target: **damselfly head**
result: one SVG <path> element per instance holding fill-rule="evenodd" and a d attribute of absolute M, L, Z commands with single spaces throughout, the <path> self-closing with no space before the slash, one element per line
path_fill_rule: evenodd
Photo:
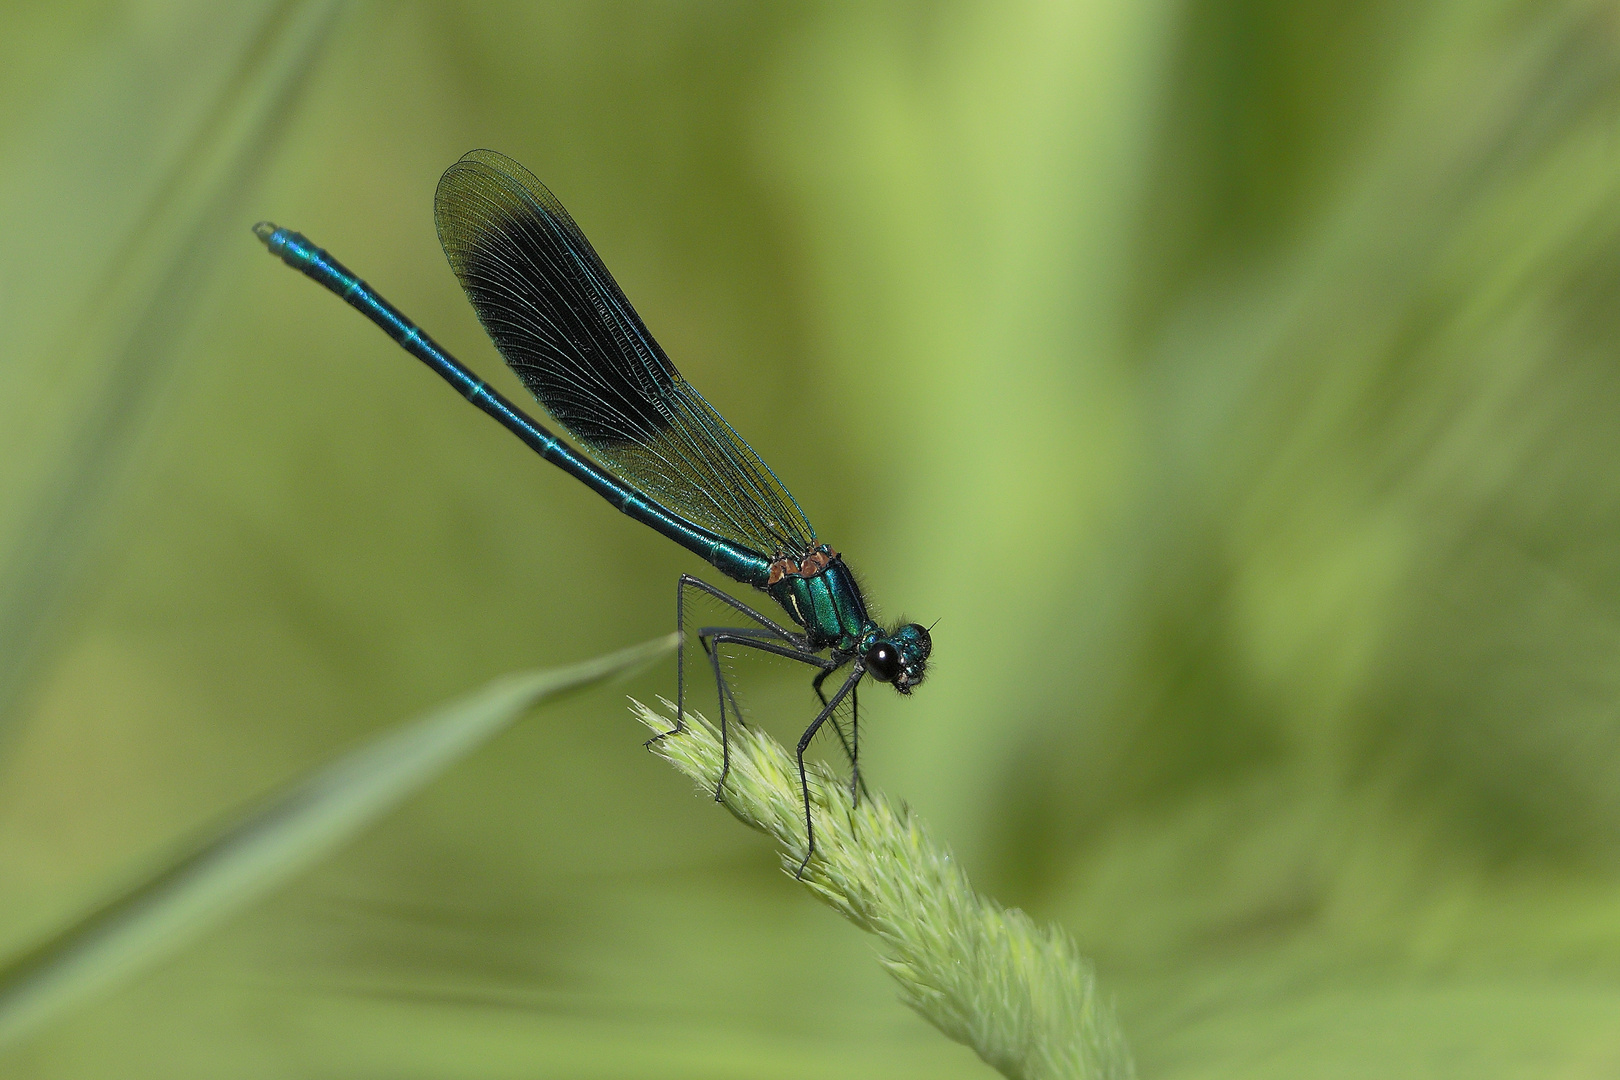
<path fill-rule="evenodd" d="M 898 693 L 907 694 L 922 681 L 926 673 L 926 662 L 931 650 L 931 638 L 926 627 L 914 623 L 903 625 L 886 634 L 876 636 L 864 647 L 862 659 L 868 673 L 879 681 L 893 684 Z"/>

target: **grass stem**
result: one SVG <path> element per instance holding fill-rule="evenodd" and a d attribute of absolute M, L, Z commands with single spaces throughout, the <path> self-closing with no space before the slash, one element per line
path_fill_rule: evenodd
<path fill-rule="evenodd" d="M 1092 969 L 1068 936 L 1057 927 L 1041 927 L 1018 909 L 1006 909 L 976 893 L 949 850 L 934 843 L 914 814 L 875 793 L 855 801 L 847 786 L 819 765 L 810 772 L 810 794 L 816 829 L 816 849 L 800 879 L 817 897 L 882 942 L 882 964 L 899 983 L 902 999 L 949 1037 L 972 1047 L 986 1062 L 1013 1080 L 1129 1080 L 1134 1066 L 1110 1005 L 1099 998 Z M 783 869 L 792 876 L 804 857 L 805 827 L 797 766 L 791 755 L 765 733 L 737 725 L 729 731 L 730 763 L 723 802 L 738 819 L 778 841 Z M 718 732 L 705 718 L 688 713 L 686 731 L 654 741 L 650 748 L 712 794 L 721 772 L 722 754 Z M 675 724 L 666 716 L 636 702 L 637 717 L 655 732 L 668 732 Z"/>

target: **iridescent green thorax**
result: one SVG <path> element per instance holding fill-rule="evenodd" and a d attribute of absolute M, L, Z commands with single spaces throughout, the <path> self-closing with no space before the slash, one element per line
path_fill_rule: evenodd
<path fill-rule="evenodd" d="M 782 557 L 772 564 L 771 581 L 765 589 L 809 635 L 811 649 L 832 648 L 841 652 L 855 651 L 862 643 L 862 639 L 878 631 L 869 616 L 860 590 L 852 573 L 837 553 L 824 544 L 801 561 Z"/>

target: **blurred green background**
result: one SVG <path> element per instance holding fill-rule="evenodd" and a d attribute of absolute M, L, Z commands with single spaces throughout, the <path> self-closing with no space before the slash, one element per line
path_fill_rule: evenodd
<path fill-rule="evenodd" d="M 163 861 L 176 845 L 356 741 L 506 671 L 581 659 L 670 630 L 675 576 L 698 562 L 535 459 L 340 303 L 266 257 L 247 227 L 266 217 L 315 237 L 491 381 L 516 394 L 437 249 L 430 204 L 440 171 L 474 146 L 517 157 L 558 192 L 682 370 L 773 466 L 889 614 L 939 621 L 931 680 L 911 701 L 871 692 L 863 749 L 873 784 L 916 807 L 990 895 L 1071 929 L 1116 1001 L 1143 1077 L 1617 1077 L 1620 1059 L 1620 9 L 1598 3 L 1091 0 L 1072 4 L 5 4 L 0 19 L 0 952 L 20 951 Z M 623 698 L 672 692 L 670 664 L 540 711 L 330 861 L 189 949 L 5 1054 L 0 1072 L 25 1077 L 988 1077 L 990 1070 L 899 1005 L 866 940 L 781 877 L 770 849 L 644 752 Z M 806 704 L 798 684 L 769 699 L 768 728 L 791 736 Z"/>

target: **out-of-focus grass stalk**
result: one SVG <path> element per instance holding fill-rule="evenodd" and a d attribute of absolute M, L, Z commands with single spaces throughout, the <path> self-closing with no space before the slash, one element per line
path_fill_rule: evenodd
<path fill-rule="evenodd" d="M 123 73 L 122 93 L 88 107 L 99 125 L 156 125 L 146 153 L 173 158 L 157 180 L 129 164 L 151 190 L 150 200 L 126 217 L 79 214 L 71 202 L 55 207 L 58 217 L 98 221 L 106 234 L 78 239 L 112 247 L 102 277 L 75 283 L 83 296 L 60 341 L 29 356 L 6 355 L 7 426 L 32 433 L 23 466 L 7 459 L 0 518 L 0 662 L 0 735 L 64 631 L 71 599 L 85 584 L 86 561 L 164 386 L 218 254 L 235 239 L 235 222 L 249 215 L 242 204 L 298 104 L 341 6 L 329 0 L 264 5 L 262 14 L 214 20 L 175 10 L 174 19 L 194 19 L 197 33 L 219 35 L 216 47 L 242 50 L 235 74 L 196 75 L 209 107 L 158 123 L 141 109 L 151 106 L 141 77 Z M 0 193 L 7 219 L 31 218 L 22 235 L 38 253 L 65 242 L 58 226 L 42 233 L 40 201 L 55 189 L 63 200 L 101 201 L 101 187 L 135 184 L 135 176 L 103 164 L 123 157 L 94 138 L 79 139 L 96 149 L 91 154 L 51 137 L 48 170 L 12 170 L 48 177 Z M 83 379 L 83 397 L 56 389 L 48 402 L 15 392 L 19 380 L 36 379 L 40 394 Z M 181 149 L 165 148 L 168 125 L 195 125 Z M 25 306 L 45 309 L 76 294 L 68 289 L 56 297 L 41 293 Z M 34 414 L 57 419 L 36 430 Z M 7 259 L 26 258 L 15 254 L 9 229 Z M 76 403 L 62 417 L 60 400 Z"/>
<path fill-rule="evenodd" d="M 819 898 L 884 943 L 883 964 L 900 984 L 902 999 L 952 1039 L 965 1043 L 1005 1076 L 1019 1080 L 1120 1080 L 1134 1076 L 1134 1067 L 1111 1007 L 1099 998 L 1092 969 L 1060 928 L 1038 926 L 1019 909 L 1006 909 L 976 893 L 949 850 L 934 844 L 914 814 L 878 795 L 853 800 L 849 789 L 822 767 L 809 774 L 817 849 L 802 873 L 802 882 Z M 730 762 L 723 802 L 740 821 L 773 837 L 780 844 L 783 867 L 796 873 L 806 848 L 802 796 L 795 760 L 767 734 L 735 725 L 729 731 Z M 721 773 L 722 753 L 718 732 L 705 718 L 688 713 L 686 731 L 652 742 L 652 749 L 712 794 Z M 665 733 L 675 725 L 665 716 L 637 702 L 637 716 L 654 732 Z"/>
<path fill-rule="evenodd" d="M 311 867 L 501 731 L 530 707 L 633 669 L 673 650 L 676 636 L 669 636 L 565 667 L 510 675 L 427 715 L 380 734 L 344 756 L 313 769 L 209 839 L 152 872 L 31 949 L 0 964 L 0 1050 L 4 1050 L 103 991 L 179 949 L 242 908 Z"/>

